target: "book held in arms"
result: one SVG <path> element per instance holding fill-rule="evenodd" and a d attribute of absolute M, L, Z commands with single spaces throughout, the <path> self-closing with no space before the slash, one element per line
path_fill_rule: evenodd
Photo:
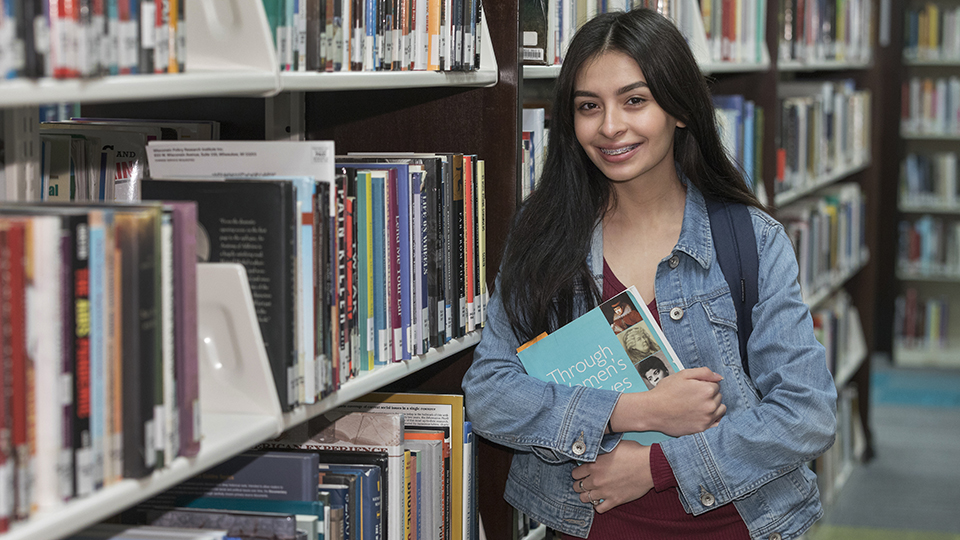
<path fill-rule="evenodd" d="M 518 356 L 527 373 L 544 381 L 571 386 L 579 385 L 622 392 L 639 392 L 651 389 L 663 378 L 684 369 L 680 361 L 635 288 L 631 287 L 550 334 L 542 334 L 518 349 Z M 649 446 L 670 437 L 660 432 L 626 432 L 623 437 Z"/>

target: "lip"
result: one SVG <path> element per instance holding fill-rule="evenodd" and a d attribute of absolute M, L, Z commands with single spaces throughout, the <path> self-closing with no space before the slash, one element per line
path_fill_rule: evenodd
<path fill-rule="evenodd" d="M 628 159 L 634 155 L 642 145 L 641 143 L 636 143 L 634 144 L 626 145 L 610 148 L 612 147 L 596 147 L 600 156 L 606 161 L 613 163 L 621 162 Z M 609 154 L 608 151 L 621 151 L 626 148 L 630 150 L 615 154 Z"/>

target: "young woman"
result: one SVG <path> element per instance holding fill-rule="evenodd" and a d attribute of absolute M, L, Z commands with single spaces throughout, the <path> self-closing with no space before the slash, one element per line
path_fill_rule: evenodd
<path fill-rule="evenodd" d="M 482 340 L 463 382 L 467 412 L 478 434 L 515 450 L 504 497 L 519 510 L 573 538 L 633 538 L 796 539 L 822 514 L 815 475 L 805 464 L 825 451 L 834 441 L 836 390 L 797 283 L 798 268 L 792 247 L 781 225 L 764 212 L 721 147 L 709 91 L 685 40 L 672 23 L 654 12 L 638 9 L 627 13 L 602 15 L 587 23 L 572 41 L 557 80 L 549 146 L 540 186 L 519 212 L 508 240 Z M 651 391 L 627 393 L 546 383 L 525 374 L 515 348 L 540 333 L 556 329 L 633 284 L 647 302 L 686 369 L 665 378 Z M 714 251 L 705 197 L 749 205 L 759 259 L 759 300 L 752 312 L 753 330 L 747 347 L 752 377 L 745 376 L 739 356 L 735 308 Z M 658 430 L 676 437 L 650 447 L 620 440 L 620 432 Z"/>

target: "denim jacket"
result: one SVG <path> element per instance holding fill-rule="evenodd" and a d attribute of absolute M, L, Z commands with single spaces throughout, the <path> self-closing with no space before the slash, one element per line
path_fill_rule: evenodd
<path fill-rule="evenodd" d="M 750 208 L 759 258 L 759 300 L 752 312 L 754 328 L 747 346 L 752 379 L 744 374 L 738 349 L 737 318 L 728 286 L 716 259 L 704 196 L 689 181 L 681 233 L 672 255 L 660 261 L 655 278 L 656 301 L 664 333 L 686 368 L 706 366 L 723 377 L 720 388 L 727 411 L 719 425 L 700 433 L 667 440 L 660 445 L 679 483 L 679 497 L 686 512 L 698 515 L 733 502 L 754 539 L 796 539 L 823 514 L 815 475 L 805 463 L 822 454 L 834 442 L 836 426 L 836 386 L 826 364 L 824 348 L 815 340 L 809 308 L 803 303 L 797 279 L 798 266 L 792 245 L 780 224 L 760 210 Z M 489 305 L 488 319 L 472 365 L 463 379 L 467 413 L 476 432 L 489 440 L 515 450 L 505 489 L 505 499 L 519 510 L 554 529 L 586 538 L 595 515 L 592 506 L 579 500 L 570 474 L 578 461 L 591 462 L 617 445 L 620 436 L 603 433 L 620 394 L 613 391 L 546 383 L 527 375 L 516 355 L 518 344 L 496 292 Z M 602 226 L 596 226 L 588 262 L 602 291 Z M 588 310 L 584 296 L 576 314 Z"/>

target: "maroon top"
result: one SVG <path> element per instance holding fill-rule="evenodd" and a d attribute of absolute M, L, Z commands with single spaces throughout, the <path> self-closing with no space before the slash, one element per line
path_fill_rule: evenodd
<path fill-rule="evenodd" d="M 655 487 L 639 499 L 620 505 L 602 514 L 596 513 L 588 538 L 592 540 L 658 540 L 668 538 L 672 540 L 700 540 L 707 537 L 713 540 L 750 540 L 748 529 L 733 504 L 727 504 L 698 516 L 686 513 L 679 498 L 678 484 L 671 467 L 658 444 L 653 444 L 650 453 L 650 466 Z M 604 268 L 602 302 L 606 301 L 625 289 L 604 260 Z M 659 317 L 655 299 L 647 306 L 659 326 Z M 563 534 L 564 540 L 573 540 L 578 537 Z"/>

